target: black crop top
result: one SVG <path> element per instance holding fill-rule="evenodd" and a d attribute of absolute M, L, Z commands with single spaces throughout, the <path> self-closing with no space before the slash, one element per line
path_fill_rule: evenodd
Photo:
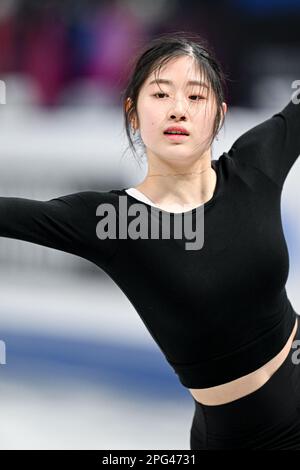
<path fill-rule="evenodd" d="M 172 229 L 170 238 L 157 238 L 145 237 L 124 236 L 130 226 L 138 228 L 134 208 L 143 206 L 148 218 L 153 207 L 127 194 L 125 188 L 106 191 L 83 191 L 43 201 L 11 197 L 0 197 L 0 236 L 18 239 L 60 250 L 82 257 L 94 263 L 106 272 L 128 298 L 184 386 L 190 388 L 207 388 L 230 381 L 256 370 L 276 355 L 283 347 L 291 333 L 297 316 L 287 296 L 285 285 L 288 277 L 289 265 L 288 251 L 283 232 L 280 207 L 282 187 L 288 173 L 300 153 L 300 107 L 290 102 L 283 110 L 248 131 L 236 140 L 228 153 L 224 152 L 218 160 L 212 160 L 212 164 L 217 173 L 217 184 L 212 198 L 202 206 L 204 217 L 204 243 L 200 250 L 186 250 L 186 237 L 176 238 Z M 180 215 L 154 208 L 156 222 L 160 227 L 162 215 L 169 215 L 171 222 Z M 108 206 L 110 217 L 110 238 L 99 238 L 99 227 L 108 227 Z M 199 215 L 196 208 L 184 213 L 191 216 L 193 223 Z M 116 236 L 112 237 L 114 222 L 117 229 Z M 118 234 L 122 224 L 123 236 Z M 125 217 L 125 204 L 128 210 Z"/>

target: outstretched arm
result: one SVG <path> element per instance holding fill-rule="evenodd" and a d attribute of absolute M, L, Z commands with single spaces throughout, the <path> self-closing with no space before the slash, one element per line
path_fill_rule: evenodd
<path fill-rule="evenodd" d="M 246 132 L 235 141 L 228 153 L 231 157 L 254 167 L 260 170 L 281 188 L 282 188 L 287 175 L 300 153 L 300 104 L 296 104 L 291 100 L 282 111 L 275 114 L 270 118 Z"/>
<path fill-rule="evenodd" d="M 116 240 L 100 240 L 96 234 L 96 227 L 97 223 L 96 208 L 101 201 L 101 193 L 85 191 L 66 195 L 46 201 L 42 201 L 16 197 L 0 197 L 0 236 L 22 240 L 74 254 L 100 264 L 105 265 L 116 248 Z"/>

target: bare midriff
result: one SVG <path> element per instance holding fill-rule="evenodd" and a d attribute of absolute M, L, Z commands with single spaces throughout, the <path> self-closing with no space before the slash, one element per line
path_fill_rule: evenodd
<path fill-rule="evenodd" d="M 246 375 L 234 380 L 217 386 L 200 389 L 189 389 L 190 392 L 195 399 L 197 401 L 205 405 L 218 405 L 228 403 L 251 393 L 258 389 L 266 383 L 281 365 L 287 357 L 292 345 L 293 340 L 296 333 L 298 322 L 298 318 L 297 318 L 292 332 L 288 340 L 281 351 L 274 357 L 260 368 Z"/>

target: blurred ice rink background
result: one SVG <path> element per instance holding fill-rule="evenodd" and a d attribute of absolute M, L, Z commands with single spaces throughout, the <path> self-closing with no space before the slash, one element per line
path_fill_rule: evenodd
<path fill-rule="evenodd" d="M 218 1 L 162 1 L 84 1 L 6 1 L 0 1 L 0 79 L 6 84 L 6 104 L 0 105 L 0 195 L 25 197 L 42 200 L 82 190 L 109 190 L 136 185 L 144 176 L 146 166 L 139 167 L 129 152 L 123 156 L 127 143 L 123 126 L 120 93 L 125 83 L 124 68 L 139 44 L 161 32 L 180 30 L 196 31 L 211 41 L 231 77 L 226 125 L 213 147 L 213 158 L 218 158 L 244 132 L 284 107 L 292 95 L 291 83 L 300 78 L 299 47 L 299 29 L 295 29 L 300 17 L 299 2 L 265 2 Z M 106 274 L 90 262 L 66 253 L 12 239 L 0 238 L 0 339 L 6 343 L 6 364 L 0 365 L 0 449 L 189 449 L 189 434 L 194 408 L 193 401 L 188 391 L 182 387 L 127 298 Z M 299 158 L 287 178 L 282 197 L 282 218 L 290 256 L 290 273 L 286 290 L 295 309 L 300 314 L 300 163 Z"/>

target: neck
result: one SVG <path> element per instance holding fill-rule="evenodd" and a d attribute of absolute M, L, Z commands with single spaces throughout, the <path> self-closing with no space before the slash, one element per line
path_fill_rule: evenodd
<path fill-rule="evenodd" d="M 216 184 L 216 174 L 211 165 L 211 157 L 209 153 L 203 159 L 197 160 L 194 164 L 187 166 L 176 166 L 167 164 L 164 162 L 159 165 L 154 162 L 150 161 L 148 167 L 148 172 L 144 180 L 135 188 L 142 192 L 156 204 L 163 205 L 196 206 L 206 202 L 213 196 Z"/>

